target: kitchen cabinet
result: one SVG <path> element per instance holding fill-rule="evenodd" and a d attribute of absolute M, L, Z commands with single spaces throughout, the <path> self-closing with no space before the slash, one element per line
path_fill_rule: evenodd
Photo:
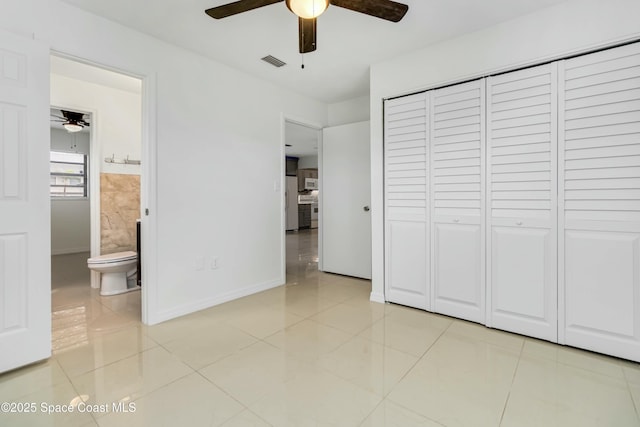
<path fill-rule="evenodd" d="M 298 169 L 298 191 L 305 191 L 305 179 L 308 178 L 312 178 L 317 179 L 318 177 L 318 170 L 316 169 Z"/>

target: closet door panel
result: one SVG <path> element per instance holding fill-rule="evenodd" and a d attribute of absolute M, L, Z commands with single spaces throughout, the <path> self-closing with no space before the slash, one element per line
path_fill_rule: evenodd
<path fill-rule="evenodd" d="M 423 93 L 385 101 L 385 138 L 384 143 L 385 183 L 385 297 L 387 301 L 423 309 L 430 309 L 429 275 L 428 214 L 428 195 L 429 181 L 428 171 L 429 154 L 427 144 L 429 136 L 429 126 L 428 119 L 429 107 L 427 95 Z"/>
<path fill-rule="evenodd" d="M 555 280 L 554 262 L 550 257 L 549 247 L 551 238 L 549 228 L 515 227 L 503 227 L 493 225 L 492 230 L 492 248 L 491 259 L 493 302 L 492 311 L 499 315 L 501 319 L 511 319 L 518 324 L 518 332 L 527 335 L 534 335 L 537 329 L 546 327 L 550 314 L 548 310 L 552 302 L 547 300 L 551 296 L 545 292 L 547 282 Z M 527 318 L 528 322 L 522 322 L 521 318 Z"/>
<path fill-rule="evenodd" d="M 565 260 L 566 294 L 571 297 L 567 302 L 566 319 L 569 330 L 575 329 L 595 333 L 632 338 L 637 331 L 634 319 L 634 304 L 640 284 L 639 252 L 640 234 L 593 231 L 578 231 L 568 230 L 565 234 Z"/>
<path fill-rule="evenodd" d="M 434 282 L 436 297 L 436 311 L 444 312 L 448 307 L 453 316 L 457 307 L 461 312 L 465 308 L 469 311 L 476 311 L 482 300 L 483 285 L 482 280 L 481 246 L 482 237 L 480 224 L 461 224 L 435 223 L 433 228 L 434 242 Z M 470 320 L 481 321 L 477 317 Z"/>
<path fill-rule="evenodd" d="M 404 305 L 411 306 L 416 308 L 427 309 L 426 302 L 427 291 L 426 286 L 428 282 L 426 263 L 427 255 L 426 224 L 422 222 L 398 221 L 391 221 L 388 225 L 386 236 L 387 244 L 387 300 Z"/>
<path fill-rule="evenodd" d="M 488 314 L 487 325 L 552 341 L 557 341 L 557 217 L 557 63 L 540 66 L 487 78 L 487 173 L 488 275 Z"/>
<path fill-rule="evenodd" d="M 559 172 L 560 228 L 561 342 L 633 360 L 640 361 L 640 44 L 636 43 L 560 62 L 560 164 Z"/>
<path fill-rule="evenodd" d="M 430 166 L 431 188 L 431 237 L 433 311 L 477 322 L 484 323 L 485 313 L 484 189 L 485 173 L 484 141 L 485 127 L 485 88 L 483 79 L 429 92 L 432 107 L 430 148 L 431 158 Z"/>

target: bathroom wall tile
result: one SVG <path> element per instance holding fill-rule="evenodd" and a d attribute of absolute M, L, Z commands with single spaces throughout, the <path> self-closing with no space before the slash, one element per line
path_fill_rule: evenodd
<path fill-rule="evenodd" d="M 105 254 L 124 251 L 136 251 L 136 220 L 140 215 L 140 175 L 112 174 L 102 173 L 100 182 L 101 190 L 100 198 L 101 204 L 101 253 Z"/>

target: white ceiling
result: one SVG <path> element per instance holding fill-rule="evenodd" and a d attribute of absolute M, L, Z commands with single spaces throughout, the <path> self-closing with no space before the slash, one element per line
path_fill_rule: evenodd
<path fill-rule="evenodd" d="M 318 51 L 304 55 L 305 69 L 300 68 L 301 56 L 298 52 L 297 19 L 282 2 L 220 20 L 214 20 L 204 13 L 205 9 L 232 2 L 228 0 L 157 0 L 153 2 L 124 0 L 63 0 L 81 8 L 200 54 L 324 102 L 331 103 L 367 95 L 369 87 L 369 65 L 392 58 L 442 40 L 451 38 L 483 28 L 565 1 L 555 0 L 400 0 L 409 5 L 409 11 L 401 22 L 393 23 L 333 6 L 318 18 Z M 289 64 L 278 69 L 259 59 L 270 54 Z"/>
<path fill-rule="evenodd" d="M 291 147 L 285 147 L 285 154 L 288 156 L 301 157 L 310 156 L 314 156 L 318 154 L 318 148 L 319 130 L 315 129 L 295 123 L 286 121 L 285 124 L 285 144 L 291 145 Z"/>

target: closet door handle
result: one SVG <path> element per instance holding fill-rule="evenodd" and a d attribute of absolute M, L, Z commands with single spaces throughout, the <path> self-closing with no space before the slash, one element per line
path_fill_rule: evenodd
<path fill-rule="evenodd" d="M 453 219 L 454 224 L 455 223 L 459 223 L 460 220 L 458 219 Z"/>
<path fill-rule="evenodd" d="M 520 226 L 523 225 L 523 222 L 521 221 L 518 221 L 517 220 L 516 225 Z"/>

